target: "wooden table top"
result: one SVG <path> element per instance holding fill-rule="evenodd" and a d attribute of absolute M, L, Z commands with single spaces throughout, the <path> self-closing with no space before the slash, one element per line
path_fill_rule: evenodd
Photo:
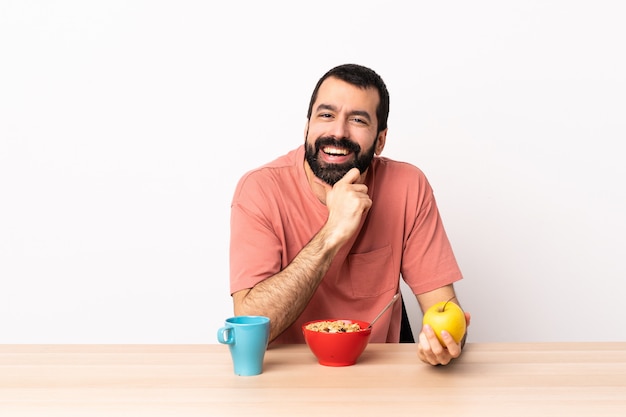
<path fill-rule="evenodd" d="M 319 365 L 305 345 L 287 345 L 269 349 L 265 358 L 263 375 L 249 377 L 234 376 L 228 347 L 218 344 L 196 345 L 0 345 L 0 417 L 48 416 L 173 416 L 182 417 L 205 416 L 378 416 L 382 415 L 419 416 L 626 416 L 626 342 L 600 343 L 468 343 L 462 357 L 450 365 L 434 367 L 419 362 L 414 344 L 370 344 L 356 365 L 336 368 Z"/>

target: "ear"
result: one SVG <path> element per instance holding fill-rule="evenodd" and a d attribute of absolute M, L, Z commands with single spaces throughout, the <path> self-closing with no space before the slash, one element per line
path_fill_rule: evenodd
<path fill-rule="evenodd" d="M 386 130 L 381 131 L 378 135 L 375 152 L 376 155 L 380 155 L 382 152 L 384 148 L 386 142 L 386 138 L 388 129 L 384 129 Z"/>
<path fill-rule="evenodd" d="M 308 134 L 309 125 L 309 121 L 307 118 L 307 120 L 304 127 L 304 142 L 306 143 L 307 138 Z"/>

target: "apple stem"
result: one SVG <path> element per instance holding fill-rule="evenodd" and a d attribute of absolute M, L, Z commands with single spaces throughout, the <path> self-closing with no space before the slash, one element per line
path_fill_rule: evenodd
<path fill-rule="evenodd" d="M 443 306 L 441 311 L 445 311 L 445 309 L 448 303 L 453 300 L 453 299 L 457 297 L 455 296 L 452 297 L 446 301 L 444 305 Z"/>

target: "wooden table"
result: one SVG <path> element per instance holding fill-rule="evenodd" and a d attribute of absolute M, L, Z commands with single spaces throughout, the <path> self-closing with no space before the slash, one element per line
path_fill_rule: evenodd
<path fill-rule="evenodd" d="M 433 367 L 419 362 L 414 344 L 370 344 L 356 365 L 337 368 L 320 366 L 305 345 L 290 345 L 268 349 L 263 374 L 251 377 L 234 376 L 227 346 L 220 345 L 0 345 L 0 417 L 38 416 L 90 417 L 97 416 L 173 416 L 182 417 L 205 416 L 407 416 L 595 416 L 626 416 L 626 343 L 587 343 L 479 344 L 468 343 L 463 356 L 446 367 Z"/>

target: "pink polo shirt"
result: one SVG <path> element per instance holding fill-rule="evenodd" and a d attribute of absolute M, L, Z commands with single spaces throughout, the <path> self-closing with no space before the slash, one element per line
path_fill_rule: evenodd
<path fill-rule="evenodd" d="M 401 276 L 416 295 L 458 281 L 462 277 L 439 215 L 432 189 L 422 171 L 410 164 L 376 156 L 368 171 L 366 182 L 373 204 L 355 235 L 339 251 L 310 302 L 296 322 L 276 339 L 274 343 L 304 343 L 301 324 L 316 319 L 353 319 L 371 321 L 399 289 Z M 296 149 L 270 163 L 246 173 L 240 180 L 235 191 L 231 208 L 230 275 L 230 293 L 249 288 L 284 269 L 321 228 L 327 219 L 328 211 L 311 190 L 304 171 L 304 146 Z M 399 342 L 402 303 L 397 302 L 373 327 L 371 342 Z"/>

